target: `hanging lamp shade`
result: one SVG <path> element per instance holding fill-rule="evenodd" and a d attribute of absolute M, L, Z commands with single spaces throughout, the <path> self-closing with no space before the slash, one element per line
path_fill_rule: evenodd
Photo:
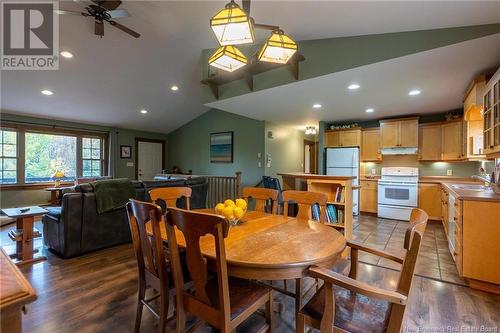
<path fill-rule="evenodd" d="M 254 42 L 254 32 L 252 20 L 233 0 L 230 3 L 226 5 L 224 9 L 219 12 L 210 20 L 210 24 L 221 46 L 245 44 Z"/>
<path fill-rule="evenodd" d="M 248 61 L 244 54 L 240 50 L 233 46 L 229 45 L 220 47 L 209 59 L 208 63 L 212 66 L 230 72 L 232 72 L 246 65 Z"/>
<path fill-rule="evenodd" d="M 286 64 L 295 53 L 297 50 L 297 44 L 281 30 L 274 30 L 269 38 L 265 43 L 259 53 L 258 58 L 259 61 L 271 62 L 273 63 Z"/>

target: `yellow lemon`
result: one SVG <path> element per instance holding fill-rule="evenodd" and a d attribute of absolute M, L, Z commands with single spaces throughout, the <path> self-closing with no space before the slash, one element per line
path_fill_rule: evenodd
<path fill-rule="evenodd" d="M 245 200 L 243 199 L 236 199 L 236 206 L 242 209 L 243 210 L 245 210 L 247 208 L 247 204 Z"/>
<path fill-rule="evenodd" d="M 228 199 L 224 201 L 225 206 L 228 207 L 234 207 L 236 206 L 233 200 L 229 199 Z"/>
<path fill-rule="evenodd" d="M 218 203 L 215 207 L 215 209 L 216 213 L 221 214 L 222 214 L 223 210 L 225 207 L 226 206 L 222 203 Z"/>
<path fill-rule="evenodd" d="M 225 207 L 222 212 L 223 216 L 227 219 L 231 219 L 234 218 L 233 208 L 231 207 Z"/>
<path fill-rule="evenodd" d="M 237 207 L 233 209 L 234 217 L 239 220 L 240 219 L 244 216 L 244 210 L 242 208 L 238 207 Z"/>

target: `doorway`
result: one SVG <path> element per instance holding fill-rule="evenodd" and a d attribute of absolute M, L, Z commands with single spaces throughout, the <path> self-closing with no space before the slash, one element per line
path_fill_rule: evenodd
<path fill-rule="evenodd" d="M 318 174 L 318 146 L 316 142 L 309 140 L 304 140 L 304 158 L 303 169 L 304 173 Z"/>
<path fill-rule="evenodd" d="M 165 168 L 165 140 L 160 140 L 141 138 L 135 138 L 136 150 L 136 180 L 153 180 L 156 175 L 161 173 Z"/>

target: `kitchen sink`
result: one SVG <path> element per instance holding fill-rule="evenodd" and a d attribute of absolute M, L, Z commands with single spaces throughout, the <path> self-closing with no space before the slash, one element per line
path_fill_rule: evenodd
<path fill-rule="evenodd" d="M 469 184 L 456 184 L 458 185 L 453 184 L 450 186 L 456 189 L 463 190 L 483 191 L 491 189 L 488 187 L 483 185 Z"/>

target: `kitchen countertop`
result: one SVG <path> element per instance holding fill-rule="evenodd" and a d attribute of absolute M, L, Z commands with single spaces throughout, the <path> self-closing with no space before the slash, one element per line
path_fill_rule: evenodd
<path fill-rule="evenodd" d="M 470 177 L 445 176 L 444 176 L 423 176 L 419 177 L 419 183 L 434 183 L 438 184 L 444 182 L 470 183 L 478 183 L 478 181 L 470 178 Z M 368 175 L 361 175 L 360 178 L 361 181 L 378 181 L 381 177 L 378 175 L 374 176 Z"/>
<path fill-rule="evenodd" d="M 453 185 L 465 184 L 461 182 L 450 182 L 444 181 L 440 184 L 448 191 L 452 193 L 456 198 L 469 201 L 483 201 L 500 202 L 500 195 L 495 193 L 490 189 L 480 191 L 463 189 L 458 189 L 452 186 Z"/>
<path fill-rule="evenodd" d="M 352 180 L 356 178 L 357 177 L 351 176 L 331 176 L 325 175 L 311 174 L 296 172 L 293 172 L 289 173 L 278 173 L 279 176 L 286 177 L 298 178 L 307 179 L 315 179 L 334 180 Z"/>

